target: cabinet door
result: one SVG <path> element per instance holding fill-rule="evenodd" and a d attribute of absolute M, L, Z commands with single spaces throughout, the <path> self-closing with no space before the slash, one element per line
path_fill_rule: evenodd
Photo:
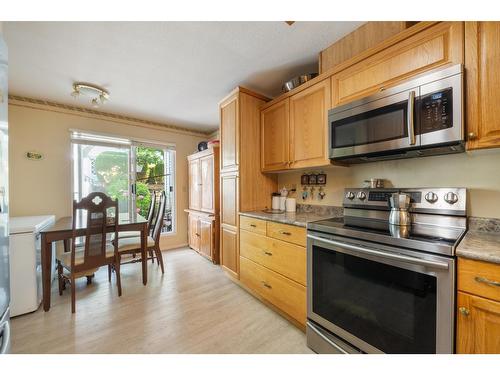
<path fill-rule="evenodd" d="M 330 91 L 330 80 L 327 79 L 312 86 L 290 97 L 290 160 L 292 161 L 291 168 L 297 168 L 314 167 L 327 165 L 331 163 L 328 157 L 328 134 L 327 113 L 331 106 Z"/>
<path fill-rule="evenodd" d="M 193 210 L 200 210 L 201 206 L 201 186 L 200 163 L 199 159 L 188 160 L 189 176 L 189 208 Z"/>
<path fill-rule="evenodd" d="M 451 63 L 463 63 L 464 22 L 441 22 L 404 40 L 386 48 L 370 56 L 332 76 L 332 103 L 334 107 L 364 96 L 380 91 L 387 87 L 394 85 L 419 73 Z"/>
<path fill-rule="evenodd" d="M 221 185 L 220 183 L 221 197 L 220 201 L 221 209 L 221 223 L 237 227 L 238 203 L 238 174 L 230 174 L 228 175 L 221 175 Z"/>
<path fill-rule="evenodd" d="M 288 98 L 265 109 L 261 112 L 261 155 L 262 171 L 270 171 L 287 169 L 289 165 L 289 100 Z"/>
<path fill-rule="evenodd" d="M 239 131 L 238 127 L 239 123 L 238 118 L 238 96 L 236 95 L 220 105 L 220 130 L 221 152 L 220 156 L 221 170 L 222 172 L 237 169 L 239 158 L 238 152 L 239 146 Z"/>
<path fill-rule="evenodd" d="M 468 143 L 468 149 L 474 149 L 500 147 L 500 109 L 498 105 L 500 98 L 500 22 L 466 22 L 465 29 L 465 60 L 467 89 L 466 100 Z"/>
<path fill-rule="evenodd" d="M 201 196 L 200 207 L 201 211 L 204 211 L 213 213 L 215 209 L 214 204 L 214 155 L 210 155 L 205 157 L 200 158 L 201 189 Z"/>
<path fill-rule="evenodd" d="M 239 258 L 238 249 L 238 238 L 236 229 L 222 225 L 221 228 L 221 234 L 220 238 L 221 248 L 221 263 L 223 267 L 231 273 L 233 277 L 238 277 L 239 271 L 239 266 L 238 262 Z"/>
<path fill-rule="evenodd" d="M 213 259 L 213 238 L 214 240 L 213 231 L 213 223 L 211 219 L 205 219 L 201 218 L 199 222 L 200 245 L 199 248 L 200 253 L 210 259 Z"/>
<path fill-rule="evenodd" d="M 496 302 L 491 300 L 467 294 L 468 293 L 458 292 L 457 311 L 457 345 L 456 350 L 458 354 L 500 354 L 500 302 Z"/>
<path fill-rule="evenodd" d="M 189 213 L 188 218 L 188 235 L 189 247 L 197 251 L 199 251 L 200 245 L 199 224 L 199 217 L 195 215 Z"/>

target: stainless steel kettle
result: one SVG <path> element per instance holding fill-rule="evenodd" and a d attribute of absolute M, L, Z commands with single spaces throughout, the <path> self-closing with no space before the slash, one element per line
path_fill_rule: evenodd
<path fill-rule="evenodd" d="M 410 195 L 403 193 L 393 193 L 389 199 L 390 208 L 391 208 L 389 219 L 389 224 L 403 226 L 407 226 L 411 225 L 411 217 L 409 211 L 410 203 L 411 199 Z"/>

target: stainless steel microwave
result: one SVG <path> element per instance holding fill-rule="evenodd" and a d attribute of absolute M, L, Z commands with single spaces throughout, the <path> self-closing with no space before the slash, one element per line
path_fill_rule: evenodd
<path fill-rule="evenodd" d="M 465 151 L 463 101 L 463 67 L 459 64 L 424 75 L 373 95 L 332 109 L 328 113 L 330 158 L 349 163 L 355 163 L 462 152 Z"/>

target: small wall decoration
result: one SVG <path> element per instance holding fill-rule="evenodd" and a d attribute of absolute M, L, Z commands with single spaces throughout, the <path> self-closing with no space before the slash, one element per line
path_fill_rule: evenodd
<path fill-rule="evenodd" d="M 301 177 L 301 185 L 309 185 L 309 175 L 305 174 L 304 173 Z"/>
<path fill-rule="evenodd" d="M 313 174 L 312 174 L 310 175 L 309 176 L 309 185 L 316 185 L 317 183 L 317 175 Z"/>
<path fill-rule="evenodd" d="M 321 173 L 317 175 L 317 184 L 321 185 L 325 185 L 326 183 L 326 175 L 325 173 Z"/>
<path fill-rule="evenodd" d="M 33 151 L 29 151 L 25 153 L 27 154 L 26 155 L 27 159 L 35 161 L 38 161 L 43 159 L 43 155 L 41 153 Z"/>

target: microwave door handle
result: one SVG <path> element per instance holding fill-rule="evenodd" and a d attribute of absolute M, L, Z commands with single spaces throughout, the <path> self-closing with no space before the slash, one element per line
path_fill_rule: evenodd
<path fill-rule="evenodd" d="M 409 145 L 415 145 L 416 141 L 415 137 L 414 120 L 414 115 L 415 95 L 415 91 L 411 90 L 409 93 L 408 101 L 407 116 L 408 138 Z"/>

